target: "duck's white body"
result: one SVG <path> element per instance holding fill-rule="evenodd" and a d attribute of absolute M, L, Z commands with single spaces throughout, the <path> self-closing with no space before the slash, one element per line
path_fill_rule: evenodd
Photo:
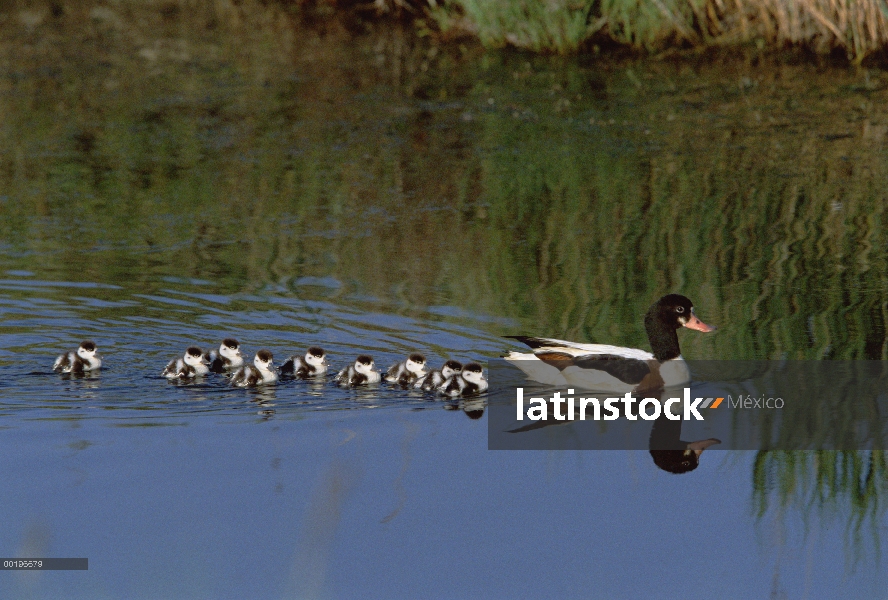
<path fill-rule="evenodd" d="M 607 385 L 609 380 L 614 379 L 611 375 L 598 381 L 594 377 L 596 373 L 588 374 L 578 373 L 576 367 L 568 367 L 563 371 L 537 357 L 535 353 L 521 353 L 512 351 L 503 358 L 523 371 L 530 379 L 542 383 L 555 386 L 572 384 L 567 377 L 572 376 L 586 380 L 593 385 Z M 547 342 L 546 346 L 541 347 L 537 351 L 560 352 L 577 357 L 585 355 L 616 355 L 635 360 L 654 360 L 654 355 L 643 350 L 602 344 L 586 344 L 548 338 L 538 338 Z M 584 388 L 588 389 L 602 389 L 600 388 Z M 602 391 L 611 389 L 606 387 Z"/>
<path fill-rule="evenodd" d="M 602 344 L 587 344 L 547 338 L 536 338 L 547 345 L 536 348 L 534 353 L 511 352 L 504 358 L 520 369 L 535 381 L 555 386 L 567 385 L 587 390 L 625 393 L 636 390 L 639 381 L 627 382 L 605 371 L 574 365 L 566 366 L 563 370 L 538 358 L 537 354 L 563 353 L 577 358 L 602 356 L 607 356 L 628 361 L 644 361 L 658 369 L 660 378 L 663 380 L 662 387 L 680 386 L 690 381 L 690 372 L 682 356 L 660 362 L 649 352 L 639 349 Z"/>

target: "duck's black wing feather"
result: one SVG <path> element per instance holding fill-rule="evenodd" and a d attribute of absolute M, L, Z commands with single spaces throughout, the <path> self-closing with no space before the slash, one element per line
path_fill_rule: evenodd
<path fill-rule="evenodd" d="M 623 357 L 618 355 L 608 354 L 593 354 L 573 358 L 572 364 L 580 368 L 603 371 L 627 384 L 638 384 L 651 374 L 651 367 L 648 361 Z"/>
<path fill-rule="evenodd" d="M 502 336 L 509 339 L 514 339 L 521 342 L 525 344 L 531 348 L 538 348 L 542 347 L 551 346 L 551 341 L 536 337 L 530 336 L 516 335 L 518 336 Z"/>

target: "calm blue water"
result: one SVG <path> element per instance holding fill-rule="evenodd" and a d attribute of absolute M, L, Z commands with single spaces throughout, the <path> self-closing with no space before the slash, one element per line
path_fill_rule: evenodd
<path fill-rule="evenodd" d="M 340 390 L 328 382 L 283 382 L 262 392 L 227 388 L 220 378 L 193 385 L 172 385 L 157 375 L 172 349 L 191 340 L 236 335 L 250 348 L 267 347 L 283 357 L 283 349 L 322 343 L 336 365 L 358 352 L 373 351 L 382 365 L 400 355 L 382 348 L 419 349 L 438 362 L 445 354 L 465 359 L 493 354 L 503 344 L 462 313 L 459 326 L 385 313 L 385 307 L 359 314 L 329 302 L 316 304 L 316 334 L 284 331 L 306 304 L 274 296 L 243 299 L 238 313 L 226 313 L 223 302 L 195 286 L 190 299 L 210 315 L 176 323 L 163 298 L 116 300 L 133 318 L 106 319 L 94 300 L 105 290 L 21 279 L 3 282 L 3 317 L 7 354 L 1 398 L 5 485 L 0 497 L 7 524 L 0 533 L 0 548 L 5 556 L 88 557 L 89 572 L 4 573 L 0 580 L 3 597 L 69 598 L 416 597 L 644 597 L 648 598 L 881 597 L 886 593 L 881 560 L 868 539 L 856 547 L 848 542 L 843 514 L 821 515 L 793 507 L 760 519 L 753 514 L 750 481 L 754 453 L 707 451 L 697 471 L 681 477 L 658 471 L 647 452 L 488 452 L 487 423 L 431 396 L 382 386 L 358 391 Z M 50 373 L 52 336 L 62 337 L 65 322 L 97 340 L 108 364 L 98 376 L 75 380 Z M 45 331 L 46 342 L 34 334 L 9 333 L 12 329 Z"/>
<path fill-rule="evenodd" d="M 244 409 L 241 415 L 205 413 L 168 419 L 167 426 L 134 427 L 112 418 L 92 418 L 77 422 L 24 422 L 3 432 L 7 485 L 0 497 L 7 516 L 0 543 L 10 554 L 89 557 L 89 572 L 4 573 L 4 597 L 86 598 L 409 597 L 649 597 L 884 597 L 884 575 L 867 560 L 850 570 L 839 524 L 814 521 L 806 538 L 800 518 L 790 513 L 762 523 L 749 514 L 750 453 L 713 453 L 690 478 L 657 472 L 646 453 L 487 452 L 485 424 L 452 412 L 396 406 L 364 411 L 313 411 L 292 407 L 270 420 Z"/>

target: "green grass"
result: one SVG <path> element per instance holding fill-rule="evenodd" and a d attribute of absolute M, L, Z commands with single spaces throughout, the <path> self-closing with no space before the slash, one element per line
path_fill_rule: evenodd
<path fill-rule="evenodd" d="M 778 50 L 788 45 L 804 47 L 819 52 L 843 51 L 851 60 L 859 61 L 871 54 L 884 51 L 888 42 L 888 9 L 882 0 L 739 0 L 732 2 L 717 0 L 557 0 L 543 1 L 507 0 L 448 0 L 442 5 L 432 2 L 429 14 L 445 31 L 457 28 L 475 35 L 486 45 L 494 47 L 509 45 L 536 51 L 571 53 L 582 49 L 594 37 L 598 42 L 608 41 L 634 48 L 657 52 L 668 48 L 758 44 Z"/>

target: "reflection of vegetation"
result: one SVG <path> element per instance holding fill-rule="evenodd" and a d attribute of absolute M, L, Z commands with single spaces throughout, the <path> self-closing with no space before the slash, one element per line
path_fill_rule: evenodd
<path fill-rule="evenodd" d="M 735 368 L 746 367 L 747 374 L 759 370 L 756 375 L 743 375 L 742 387 L 765 396 L 778 396 L 786 399 L 785 406 L 778 411 L 760 410 L 734 416 L 734 436 L 738 435 L 738 422 L 748 419 L 756 424 L 747 430 L 757 432 L 770 439 L 770 448 L 828 447 L 835 450 L 799 451 L 774 450 L 757 452 L 753 467 L 753 499 L 758 518 L 765 519 L 769 514 L 782 515 L 792 508 L 808 519 L 815 515 L 827 523 L 838 514 L 846 518 L 846 541 L 859 559 L 868 536 L 876 553 L 880 552 L 880 531 L 888 497 L 888 457 L 884 448 L 883 414 L 879 406 L 885 395 L 886 363 L 882 361 L 785 361 L 753 362 L 731 361 Z M 872 448 L 865 452 L 855 448 Z"/>
<path fill-rule="evenodd" d="M 230 290 L 294 281 L 298 276 L 333 277 L 351 290 L 414 308 L 447 303 L 520 320 L 535 333 L 645 346 L 640 314 L 661 293 L 678 290 L 694 299 L 702 316 L 723 326 L 717 337 L 684 337 L 686 355 L 697 357 L 885 358 L 886 204 L 877 192 L 886 174 L 886 114 L 881 81 L 778 65 L 725 77 L 725 68 L 630 65 L 594 70 L 509 56 L 464 60 L 432 46 L 416 46 L 396 31 L 341 43 L 301 29 L 276 9 L 255 7 L 230 14 L 211 8 L 174 14 L 143 11 L 119 21 L 106 12 L 49 17 L 32 31 L 5 26 L 2 55 L 32 57 L 5 67 L 0 175 L 7 201 L 0 203 L 2 237 L 20 258 L 6 258 L 7 268 L 28 268 L 28 257 L 38 253 L 44 275 L 61 279 L 122 281 L 151 290 L 161 273 L 225 282 Z"/>
<path fill-rule="evenodd" d="M 856 550 L 862 546 L 864 532 L 869 529 L 876 552 L 880 549 L 879 531 L 885 511 L 885 502 L 888 491 L 888 462 L 885 451 L 824 451 L 796 452 L 777 451 L 757 453 L 753 470 L 753 483 L 755 507 L 759 517 L 764 517 L 771 510 L 796 507 L 804 516 L 816 512 L 827 519 L 837 512 L 848 515 L 846 534 L 848 543 Z"/>

